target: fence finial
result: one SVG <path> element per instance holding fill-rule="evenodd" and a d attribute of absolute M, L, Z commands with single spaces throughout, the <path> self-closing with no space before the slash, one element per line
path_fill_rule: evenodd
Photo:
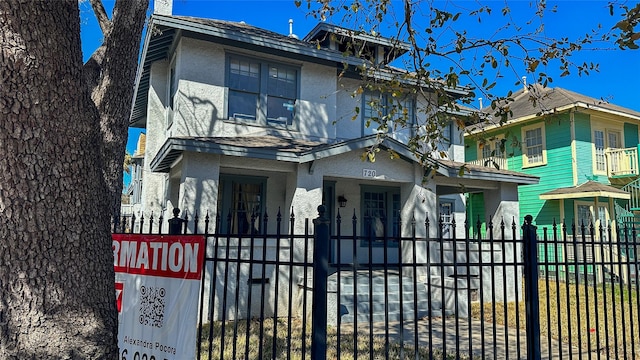
<path fill-rule="evenodd" d="M 527 215 L 524 217 L 525 223 L 525 224 L 530 225 L 532 224 L 533 217 L 531 216 L 533 215 Z"/>
<path fill-rule="evenodd" d="M 320 205 L 317 207 L 318 215 L 319 213 L 319 218 L 324 218 L 326 213 L 326 207 L 324 205 Z"/>
<path fill-rule="evenodd" d="M 174 208 L 172 212 L 173 212 L 173 218 L 168 220 L 169 224 L 169 234 L 172 235 L 177 235 L 182 233 L 182 227 L 184 222 L 187 222 L 183 219 L 179 219 L 180 209 L 178 208 Z"/>

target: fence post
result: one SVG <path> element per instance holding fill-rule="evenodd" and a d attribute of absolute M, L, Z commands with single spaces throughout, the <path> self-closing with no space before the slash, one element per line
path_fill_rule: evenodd
<path fill-rule="evenodd" d="M 330 239 L 329 228 L 329 220 L 326 216 L 326 211 L 325 206 L 321 205 L 318 208 L 319 217 L 313 220 L 314 226 L 313 267 L 312 312 L 312 319 L 311 360 L 326 360 L 327 336 L 327 287 L 328 265 L 328 247 Z"/>
<path fill-rule="evenodd" d="M 537 227 L 532 224 L 533 217 L 530 215 L 526 215 L 523 227 L 524 253 L 525 300 L 526 314 L 527 359 L 533 359 L 537 360 L 541 359 L 540 334 L 540 326 L 539 321 L 540 317 L 539 304 L 538 275 L 537 248 L 537 235 L 536 233 Z"/>
<path fill-rule="evenodd" d="M 174 208 L 173 211 L 173 215 L 174 217 L 168 220 L 169 224 L 169 235 L 178 235 L 182 234 L 182 227 L 185 220 L 179 218 L 180 210 L 179 208 Z"/>

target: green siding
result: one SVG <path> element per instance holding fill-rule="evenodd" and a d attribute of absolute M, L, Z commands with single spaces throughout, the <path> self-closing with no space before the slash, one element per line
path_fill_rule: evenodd
<path fill-rule="evenodd" d="M 483 236 L 486 228 L 486 216 L 484 208 L 484 193 L 475 193 L 473 194 L 469 194 L 467 205 L 468 218 L 470 229 L 470 236 L 474 238 L 478 236 L 476 232 L 478 219 L 481 224 L 481 236 Z"/>
<path fill-rule="evenodd" d="M 465 161 L 471 161 L 476 160 L 478 159 L 476 142 L 477 141 L 466 138 L 464 142 L 465 142 Z"/>
<path fill-rule="evenodd" d="M 626 123 L 624 125 L 624 143 L 626 148 L 637 146 L 639 141 L 638 136 L 638 127 L 636 124 Z"/>
<path fill-rule="evenodd" d="M 585 114 L 577 113 L 574 115 L 576 143 L 576 159 L 577 183 L 580 184 L 590 179 L 594 179 L 593 170 L 593 153 L 592 132 L 589 115 Z M 602 179 L 597 180 L 606 182 L 606 176 Z"/>
<path fill-rule="evenodd" d="M 546 227 L 550 228 L 554 218 L 559 217 L 559 206 L 556 201 L 544 201 L 539 198 L 540 194 L 562 187 L 573 186 L 573 175 L 571 147 L 571 130 L 568 115 L 563 115 L 545 123 L 545 138 L 548 164 L 536 167 L 522 168 L 522 160 L 521 149 L 517 150 L 518 154 L 509 165 L 514 165 L 513 170 L 540 177 L 539 184 L 519 186 L 520 216 L 532 215 L 539 229 Z M 520 131 L 521 127 L 517 127 L 516 136 L 521 137 Z"/>

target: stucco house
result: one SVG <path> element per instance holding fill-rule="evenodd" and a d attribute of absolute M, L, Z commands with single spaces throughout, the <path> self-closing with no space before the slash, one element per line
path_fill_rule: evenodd
<path fill-rule="evenodd" d="M 503 105 L 510 113 L 502 125 L 495 116 L 496 109 L 484 109 L 487 117 L 485 122 L 469 126 L 465 138 L 466 159 L 469 163 L 496 168 L 507 169 L 540 177 L 539 183 L 518 187 L 521 215 L 531 214 L 540 232 L 543 228 L 552 229 L 554 222 L 561 228 L 564 221 L 569 236 L 581 236 L 580 224 L 593 224 L 596 230 L 596 241 L 600 241 L 600 226 L 604 229 L 603 236 L 607 236 L 607 229 L 612 229 L 612 237 L 616 237 L 616 226 L 635 225 L 633 211 L 638 210 L 638 146 L 640 119 L 640 112 L 560 88 L 544 87 L 537 84 L 529 84 L 512 94 L 512 101 Z M 485 219 L 483 194 L 473 194 L 467 198 L 471 217 Z M 571 251 L 552 253 L 548 256 L 571 261 Z M 571 224 L 577 225 L 575 232 Z"/>
<path fill-rule="evenodd" d="M 365 126 L 375 112 L 386 112 L 393 106 L 401 107 L 410 124 L 421 124 L 427 115 L 417 109 L 433 100 L 420 95 L 404 94 L 396 100 L 385 94 L 355 91 L 362 82 L 357 66 L 376 59 L 390 61 L 408 52 L 408 45 L 378 36 L 363 34 L 322 22 L 301 39 L 291 34 L 280 34 L 241 23 L 157 13 L 151 17 L 138 72 L 131 126 L 145 128 L 146 138 L 140 204 L 140 211 L 146 215 L 165 212 L 165 218 L 175 206 L 187 213 L 231 218 L 230 228 L 217 230 L 247 233 L 251 215 L 280 214 L 284 217 L 315 218 L 319 204 L 325 204 L 331 218 L 341 209 L 343 215 L 373 218 L 373 225 L 386 220 L 387 226 L 362 227 L 359 231 L 378 235 L 385 227 L 391 237 L 407 231 L 407 221 L 398 226 L 398 217 L 424 223 L 427 217 L 436 225 L 442 214 L 462 225 L 465 219 L 465 192 L 485 193 L 484 213 L 497 218 L 520 219 L 517 186 L 538 183 L 536 176 L 469 165 L 463 176 L 459 176 L 465 153 L 460 129 L 452 121 L 445 125 L 446 142 L 433 149 L 434 159 L 428 166 L 436 170 L 430 177 L 406 142 L 417 126 L 396 129 L 390 126 L 386 137 L 380 139 L 377 128 Z M 343 55 L 346 40 L 362 47 L 373 57 L 363 58 Z M 447 95 L 455 98 L 468 96 L 465 88 L 450 88 Z M 379 148 L 374 161 L 363 160 L 363 154 L 374 146 Z M 330 261 L 351 261 L 352 254 L 346 248 L 341 258 Z M 436 237 L 438 229 L 434 226 L 430 235 Z M 373 102 L 381 106 L 375 110 L 371 107 Z"/>

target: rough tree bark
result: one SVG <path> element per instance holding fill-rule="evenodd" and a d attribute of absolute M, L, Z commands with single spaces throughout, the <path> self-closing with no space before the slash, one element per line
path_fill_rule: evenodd
<path fill-rule="evenodd" d="M 110 195 L 109 214 L 117 217 L 120 213 L 120 204 L 123 185 L 123 177 L 122 166 L 124 159 L 127 137 L 128 123 L 131 107 L 142 31 L 149 0 L 125 1 L 119 1 L 114 8 L 112 20 L 108 21 L 100 0 L 90 0 L 95 13 L 105 37 L 104 43 L 94 54 L 85 66 L 85 78 L 98 79 L 87 83 L 93 100 L 100 115 L 100 119 L 104 160 L 103 173 Z"/>
<path fill-rule="evenodd" d="M 105 163 L 116 161 L 120 180 L 122 175 L 121 167 L 139 43 L 147 1 L 117 2 L 110 31 L 105 37 L 104 56 L 94 66 L 94 83 L 89 85 L 82 61 L 78 0 L 34 1 L 2 0 L 0 4 L 0 225 L 0 347 L 0 359 L 86 359 L 117 358 L 117 319 L 115 305 L 113 263 L 109 225 L 112 197 L 104 176 Z M 104 147 L 105 127 L 112 135 Z M 112 124 L 101 127 L 101 120 L 109 118 Z"/>

